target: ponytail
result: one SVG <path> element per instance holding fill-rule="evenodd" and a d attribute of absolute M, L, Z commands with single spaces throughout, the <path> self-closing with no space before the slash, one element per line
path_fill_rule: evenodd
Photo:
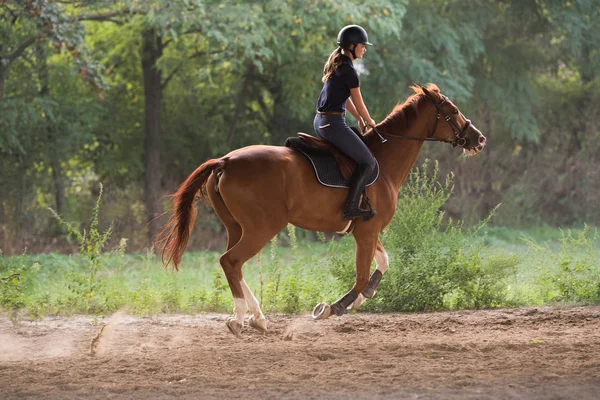
<path fill-rule="evenodd" d="M 331 79 L 336 70 L 342 63 L 342 49 L 343 48 L 339 47 L 332 52 L 324 66 L 323 73 L 322 81 L 325 82 Z"/>

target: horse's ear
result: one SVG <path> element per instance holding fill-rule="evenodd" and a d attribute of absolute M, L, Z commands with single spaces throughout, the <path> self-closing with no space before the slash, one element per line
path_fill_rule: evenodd
<path fill-rule="evenodd" d="M 439 101 L 441 99 L 441 95 L 437 86 L 433 84 L 428 84 L 429 88 L 424 86 L 420 86 L 421 90 L 422 90 L 424 95 L 428 98 L 435 101 Z"/>
<path fill-rule="evenodd" d="M 424 86 L 420 85 L 421 90 L 422 90 L 426 97 L 431 98 L 432 98 L 431 92 Z"/>

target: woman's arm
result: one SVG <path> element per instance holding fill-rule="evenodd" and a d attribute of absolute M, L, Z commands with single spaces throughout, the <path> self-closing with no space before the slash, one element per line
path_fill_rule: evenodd
<path fill-rule="evenodd" d="M 360 131 L 363 132 L 365 131 L 365 124 L 362 118 L 358 113 L 351 99 L 352 98 L 348 98 L 346 104 L 346 108 L 353 116 L 358 122 Z"/>
<path fill-rule="evenodd" d="M 357 111 L 355 106 L 351 99 L 352 98 L 348 98 L 346 104 L 346 108 L 355 119 L 359 122 L 361 122 L 362 119 Z"/>
<path fill-rule="evenodd" d="M 366 123 L 372 126 L 376 126 L 376 123 L 371 117 L 363 101 L 359 86 L 355 88 L 351 89 L 350 88 L 351 98 L 354 106 L 359 116 L 363 118 Z"/>

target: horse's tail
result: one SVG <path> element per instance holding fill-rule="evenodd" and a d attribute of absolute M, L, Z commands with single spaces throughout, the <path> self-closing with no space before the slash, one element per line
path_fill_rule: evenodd
<path fill-rule="evenodd" d="M 200 195 L 204 200 L 208 200 L 205 191 L 206 184 L 209 177 L 212 172 L 223 168 L 225 163 L 225 158 L 208 160 L 197 168 L 181 185 L 175 194 L 171 195 L 173 207 L 173 213 L 168 222 L 164 228 L 157 237 L 157 247 L 161 249 L 162 261 L 166 269 L 171 262 L 177 271 L 191 232 L 194 225 L 197 214 L 197 210 L 194 202 L 197 193 L 200 191 Z"/>

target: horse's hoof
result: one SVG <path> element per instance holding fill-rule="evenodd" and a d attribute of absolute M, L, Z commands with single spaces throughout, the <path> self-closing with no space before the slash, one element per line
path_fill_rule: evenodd
<path fill-rule="evenodd" d="M 254 316 L 251 316 L 248 322 L 250 327 L 254 328 L 263 332 L 267 332 L 267 325 L 268 323 L 266 319 L 264 318 L 255 319 Z"/>
<path fill-rule="evenodd" d="M 227 326 L 231 332 L 232 333 L 237 337 L 239 337 L 243 328 L 243 324 L 238 321 L 235 319 L 229 319 L 226 323 Z"/>
<path fill-rule="evenodd" d="M 331 315 L 331 308 L 328 304 L 324 303 L 320 303 L 315 306 L 315 307 L 312 312 L 312 316 L 314 320 L 326 319 L 327 318 Z"/>

